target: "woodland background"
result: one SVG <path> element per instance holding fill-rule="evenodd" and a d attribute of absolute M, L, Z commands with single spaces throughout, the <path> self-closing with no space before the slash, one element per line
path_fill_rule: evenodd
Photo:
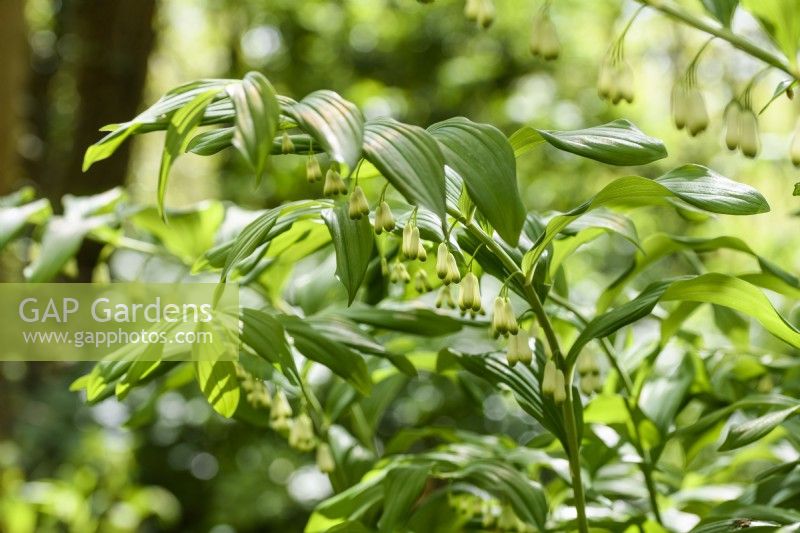
<path fill-rule="evenodd" d="M 439 0 L 428 6 L 409 0 L 290 1 L 286 0 L 0 0 L 0 195 L 30 184 L 56 204 L 63 194 L 93 194 L 124 183 L 137 201 L 154 201 L 161 139 L 158 135 L 138 137 L 84 174 L 81 170 L 84 149 L 98 139 L 100 126 L 129 118 L 175 84 L 198 78 L 239 78 L 250 69 L 267 73 L 279 93 L 299 97 L 319 88 L 333 89 L 360 106 L 368 118 L 387 115 L 422 126 L 456 115 L 495 124 L 508 134 L 523 125 L 570 130 L 624 117 L 665 142 L 671 156 L 658 164 L 662 171 L 692 160 L 759 189 L 773 207 L 770 213 L 742 219 L 727 216 L 686 230 L 695 236 L 733 234 L 753 243 L 758 252 L 794 272 L 800 264 L 800 234 L 796 231 L 798 202 L 791 194 L 797 173 L 785 155 L 797 113 L 797 103 L 782 97 L 761 116 L 763 151 L 755 161 L 727 151 L 721 141 L 722 113 L 734 87 L 739 90 L 761 66 L 723 43 L 715 42 L 703 57 L 698 80 L 708 102 L 712 125 L 702 136 L 693 139 L 671 126 L 669 103 L 673 81 L 706 36 L 644 11 L 627 38 L 626 56 L 636 72 L 636 101 L 615 107 L 596 97 L 596 76 L 608 44 L 636 5 L 619 0 L 558 0 L 551 11 L 564 47 L 558 62 L 542 62 L 528 52 L 528 37 L 536 6 L 528 0 L 499 0 L 496 24 L 484 32 L 463 16 L 461 0 Z M 153 405 L 153 424 L 139 430 L 124 406 L 112 400 L 90 408 L 67 385 L 85 370 L 81 365 L 0 363 L 0 486 L 11 477 L 58 480 L 70 488 L 89 475 L 101 480 L 93 497 L 131 495 L 131 487 L 161 487 L 148 494 L 163 507 L 160 527 L 180 531 L 299 531 L 312 505 L 329 493 L 327 482 L 310 463 L 270 433 L 221 420 L 202 400 L 170 392 Z M 252 208 L 264 208 L 307 195 L 297 167 L 277 160 L 258 189 L 241 160 L 231 152 L 212 158 L 183 157 L 174 168 L 166 204 L 180 207 L 214 196 Z M 554 150 L 535 151 L 520 161 L 521 188 L 527 208 L 567 209 L 608 181 L 619 172 Z M 408 424 L 432 415 L 424 407 L 436 390 L 421 384 L 414 405 L 401 405 L 387 415 L 385 432 L 391 433 L 393 420 Z M 781 76 L 770 73 L 755 87 L 754 102 L 767 102 Z M 734 28 L 759 40 L 755 22 L 740 9 Z M 19 266 L 6 256 L 0 263 L 1 281 L 20 280 Z M 458 417 L 459 397 L 441 399 L 436 417 Z M 598 253 L 582 259 L 602 273 L 619 269 Z M 98 253 L 88 244 L 78 257 L 79 266 L 91 265 Z M 723 252 L 715 260 L 727 265 L 743 259 Z M 656 227 L 661 221 L 639 217 L 636 225 Z M 575 277 L 577 285 L 593 285 L 588 267 L 586 278 Z M 131 520 L 122 513 L 116 523 L 125 531 Z M 625 244 L 606 236 L 608 248 Z"/>

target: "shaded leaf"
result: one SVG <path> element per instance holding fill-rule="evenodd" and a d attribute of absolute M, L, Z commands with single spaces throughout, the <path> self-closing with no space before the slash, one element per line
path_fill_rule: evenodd
<path fill-rule="evenodd" d="M 473 202 L 493 227 L 508 244 L 516 245 L 526 216 L 517 185 L 515 157 L 513 149 L 504 135 L 493 126 L 475 123 L 463 117 L 457 117 L 432 125 L 428 129 L 440 144 L 446 163 L 460 175 Z"/>
<path fill-rule="evenodd" d="M 349 102 L 333 91 L 325 90 L 319 90 L 308 95 L 299 102 L 291 106 L 289 110 L 290 115 L 296 120 L 299 126 L 317 140 L 332 159 L 346 165 L 350 172 L 354 169 L 361 155 L 364 138 L 364 120 L 361 112 L 355 104 Z"/>
<path fill-rule="evenodd" d="M 348 295 L 348 304 L 352 303 L 364 279 L 371 256 L 374 243 L 374 231 L 367 216 L 357 220 L 349 219 L 347 205 L 343 203 L 323 212 L 322 216 L 329 230 L 336 254 L 336 276 L 346 288 Z"/>

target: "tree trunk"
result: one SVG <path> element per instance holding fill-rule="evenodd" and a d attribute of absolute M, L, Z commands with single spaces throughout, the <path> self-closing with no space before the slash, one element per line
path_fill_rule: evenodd
<path fill-rule="evenodd" d="M 25 76 L 27 61 L 26 27 L 24 15 L 24 0 L 1 0 L 0 5 L 0 55 L 3 59 L 3 71 L 0 77 L 0 195 L 9 193 L 19 181 L 20 163 L 17 153 L 17 147 L 19 136 L 19 118 L 25 84 Z"/>
<path fill-rule="evenodd" d="M 82 173 L 82 160 L 86 148 L 100 138 L 99 128 L 107 124 L 127 120 L 136 113 L 140 104 L 146 76 L 148 60 L 154 41 L 153 19 L 156 0 L 73 0 L 70 18 L 80 44 L 81 52 L 75 72 L 76 88 L 80 98 L 79 108 L 74 119 L 73 144 L 63 177 L 51 194 L 94 194 L 125 183 L 130 152 L 127 142 L 108 160 L 98 163 L 86 173 Z"/>

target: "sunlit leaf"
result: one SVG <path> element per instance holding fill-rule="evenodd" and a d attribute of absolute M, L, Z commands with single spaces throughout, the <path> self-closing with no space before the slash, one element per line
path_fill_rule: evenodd
<path fill-rule="evenodd" d="M 642 165 L 667 157 L 667 152 L 662 141 L 646 135 L 628 120 L 619 119 L 604 125 L 572 131 L 537 130 L 544 140 L 559 149 L 608 164 L 623 166 Z"/>
<path fill-rule="evenodd" d="M 234 134 L 232 143 L 243 156 L 255 174 L 258 183 L 261 179 L 272 147 L 273 139 L 277 130 L 280 116 L 280 107 L 274 89 L 268 80 L 261 74 L 257 72 L 247 73 L 241 83 L 228 86 L 227 91 L 233 103 L 236 113 Z"/>
<path fill-rule="evenodd" d="M 374 241 L 374 232 L 367 216 L 355 221 L 349 218 L 346 204 L 340 204 L 334 208 L 326 211 L 322 214 L 331 236 L 336 254 L 336 275 L 348 291 L 348 304 L 352 303 L 363 280 L 371 257 Z"/>
<path fill-rule="evenodd" d="M 419 127 L 401 123 L 392 119 L 378 119 L 367 122 L 364 135 L 364 152 L 366 157 L 404 197 L 411 204 L 427 207 L 443 221 L 445 217 L 445 191 L 444 158 L 437 142 L 430 133 Z"/>

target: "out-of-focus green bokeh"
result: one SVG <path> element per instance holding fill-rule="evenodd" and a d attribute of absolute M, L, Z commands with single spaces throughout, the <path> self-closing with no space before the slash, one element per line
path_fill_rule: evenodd
<path fill-rule="evenodd" d="M 367 117 L 390 116 L 422 126 L 456 115 L 494 124 L 508 134 L 523 126 L 572 130 L 624 117 L 666 143 L 670 157 L 644 169 L 611 167 L 542 147 L 519 159 L 520 186 L 528 209 L 563 210 L 573 207 L 613 178 L 629 172 L 653 176 L 687 162 L 700 163 L 761 190 L 773 211 L 744 219 L 727 216 L 692 225 L 665 211 L 660 219 L 649 211 L 634 218 L 642 233 L 669 227 L 697 236 L 734 235 L 746 239 L 756 251 L 795 273 L 800 265 L 800 241 L 795 214 L 800 203 L 791 193 L 798 174 L 787 159 L 787 146 L 798 115 L 797 103 L 781 97 L 760 117 L 763 151 L 755 161 L 727 151 L 722 142 L 722 112 L 733 94 L 739 92 L 763 66 L 722 42 L 713 42 L 702 58 L 698 74 L 712 120 L 709 129 L 696 139 L 674 129 L 669 112 L 673 82 L 708 37 L 647 11 L 640 14 L 626 41 L 625 53 L 636 74 L 636 102 L 614 106 L 596 97 L 596 74 L 611 41 L 637 6 L 626 0 L 557 0 L 551 8 L 563 48 L 556 62 L 543 62 L 529 54 L 530 25 L 540 2 L 527 0 L 496 0 L 497 18 L 489 30 L 480 30 L 463 16 L 463 0 L 437 0 L 430 5 L 407 0 L 1 0 L 0 19 L 4 76 L 0 76 L 0 185 L 4 193 L 30 183 L 52 199 L 70 192 L 87 194 L 125 183 L 139 202 L 154 202 L 162 138 L 150 135 L 136 138 L 130 149 L 96 165 L 87 176 L 80 172 L 82 153 L 102 125 L 127 119 L 174 85 L 197 78 L 238 78 L 251 69 L 265 73 L 280 93 L 299 98 L 316 89 L 333 89 L 359 105 Z M 66 388 L 83 369 L 73 367 L 0 363 L 0 506 L 32 501 L 56 515 L 72 512 L 106 531 L 171 529 L 177 531 L 299 531 L 312 503 L 328 494 L 327 480 L 281 441 L 265 431 L 224 423 L 202 401 L 170 393 L 135 414 L 112 400 L 90 409 Z M 276 160 L 259 188 L 236 155 L 230 151 L 212 158 L 183 156 L 174 168 L 166 203 L 177 207 L 215 196 L 255 209 L 308 195 L 302 157 Z M 572 259 L 573 299 L 590 303 L 601 288 L 591 276 L 616 274 L 622 268 L 603 251 L 633 251 L 619 237 L 603 237 L 590 253 Z M 405 423 L 417 421 L 432 402 L 457 418 L 459 406 L 423 382 L 409 398 L 419 398 L 419 405 L 402 405 L 390 417 Z M 782 75 L 768 71 L 754 88 L 753 101 L 764 104 Z M 734 22 L 736 30 L 759 39 L 756 22 L 741 13 Z M 746 259 L 722 251 L 714 260 L 728 269 Z M 11 266 L 3 264 L 3 280 L 16 278 Z M 684 267 L 679 260 L 665 265 L 675 275 Z M 699 1 L 685 0 L 686 8 L 699 10 Z M 155 497 L 159 505 L 141 503 Z M 72 526 L 83 532 L 84 521 Z"/>

